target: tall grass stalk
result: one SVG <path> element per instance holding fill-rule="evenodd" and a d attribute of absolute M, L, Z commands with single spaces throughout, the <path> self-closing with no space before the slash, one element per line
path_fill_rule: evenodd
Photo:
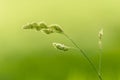
<path fill-rule="evenodd" d="M 99 79 L 99 80 L 103 80 L 101 75 L 91 60 L 89 58 L 86 54 L 66 33 L 63 33 L 64 36 L 67 38 L 69 41 L 71 41 L 71 43 L 73 43 L 76 48 L 82 53 L 85 58 L 89 63 L 91 65 L 95 72 L 95 71 Z M 101 62 L 100 62 L 101 63 Z M 101 64 L 100 64 L 101 65 Z M 101 66 L 100 67 L 101 67 Z"/>
<path fill-rule="evenodd" d="M 102 28 L 99 32 L 98 36 L 99 38 L 99 43 L 98 41 L 100 51 L 99 56 L 99 70 L 98 68 L 99 72 L 99 75 L 102 75 L 102 69 L 101 71 L 102 65 L 102 52 L 103 54 L 102 49 L 102 38 L 103 34 L 103 30 Z"/>
<path fill-rule="evenodd" d="M 39 23 L 31 23 L 23 26 L 24 29 L 36 29 L 37 31 L 41 31 L 46 34 L 48 35 L 53 33 L 57 33 L 62 34 L 77 48 L 75 49 L 78 49 L 80 53 L 82 53 L 84 57 L 89 63 L 92 67 L 96 73 L 99 79 L 99 80 L 103 80 L 101 74 L 101 54 L 99 60 L 100 61 L 99 64 L 99 69 L 98 71 L 96 67 L 93 63 L 91 59 L 90 61 L 90 59 L 87 55 L 78 45 L 79 44 L 77 44 L 72 40 L 74 39 L 72 39 L 65 33 L 61 27 L 61 26 L 54 24 L 53 24 L 49 26 L 43 22 Z M 57 43 L 53 43 L 53 46 L 58 49 L 64 51 L 68 51 L 69 49 L 69 47 L 68 47 L 63 44 Z M 101 38 L 103 34 L 103 33 L 101 30 L 99 36 L 100 41 L 99 45 L 100 44 L 101 47 Z"/>
<path fill-rule="evenodd" d="M 100 49 L 99 58 L 99 74 L 102 75 L 102 49 Z"/>

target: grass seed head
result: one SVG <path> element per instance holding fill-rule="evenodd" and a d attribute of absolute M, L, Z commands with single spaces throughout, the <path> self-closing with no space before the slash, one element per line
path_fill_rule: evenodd
<path fill-rule="evenodd" d="M 98 37 L 99 37 L 99 41 L 98 44 L 100 49 L 102 49 L 102 38 L 103 34 L 103 30 L 102 28 L 99 32 Z"/>
<path fill-rule="evenodd" d="M 64 51 L 68 51 L 69 49 L 69 47 L 64 45 L 65 44 L 57 43 L 53 43 L 53 46 L 57 49 Z"/>
<path fill-rule="evenodd" d="M 102 28 L 99 32 L 98 36 L 101 41 L 103 34 L 103 30 Z"/>
<path fill-rule="evenodd" d="M 46 34 L 50 34 L 53 33 L 53 30 L 48 28 L 49 29 L 42 29 L 42 32 Z"/>
<path fill-rule="evenodd" d="M 35 27 L 31 26 L 33 25 L 29 23 L 25 25 L 23 25 L 23 29 L 33 29 Z"/>
<path fill-rule="evenodd" d="M 40 23 L 36 22 L 32 22 L 34 23 L 30 23 L 23 26 L 23 29 L 37 29 L 35 30 L 39 31 L 43 29 L 47 29 L 48 28 L 46 24 L 43 22 L 38 22 Z"/>
<path fill-rule="evenodd" d="M 48 28 L 46 23 L 44 22 L 40 22 L 36 24 L 39 26 L 36 26 L 36 30 L 39 31 L 43 29 L 47 29 Z"/>
<path fill-rule="evenodd" d="M 47 24 L 44 22 L 40 22 L 38 23 L 40 28 L 44 29 L 48 28 Z"/>
<path fill-rule="evenodd" d="M 49 26 L 52 30 L 53 29 L 54 32 L 59 33 L 63 33 L 63 32 L 62 28 L 58 25 L 57 24 L 53 24 Z"/>

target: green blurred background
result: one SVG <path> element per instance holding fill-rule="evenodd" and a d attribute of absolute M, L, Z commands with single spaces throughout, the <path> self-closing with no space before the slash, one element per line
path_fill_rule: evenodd
<path fill-rule="evenodd" d="M 103 44 L 102 70 L 103 74 L 103 80 L 120 80 L 120 43 L 120 0 L 0 0 L 0 80 L 98 80 L 97 76 L 92 68 L 79 52 L 76 50 L 70 50 L 67 52 L 57 50 L 52 47 L 52 42 L 58 42 L 63 43 L 70 46 L 73 46 L 65 37 L 59 34 L 44 35 L 40 32 L 37 32 L 33 30 L 23 30 L 22 27 L 24 24 L 33 22 L 34 21 L 38 22 L 40 21 L 44 21 L 48 24 L 57 24 L 61 25 L 64 30 L 78 45 L 85 50 L 87 54 L 94 62 L 97 67 L 98 63 L 98 58 L 100 51 L 98 45 L 98 31 L 102 28 L 104 29 Z"/>

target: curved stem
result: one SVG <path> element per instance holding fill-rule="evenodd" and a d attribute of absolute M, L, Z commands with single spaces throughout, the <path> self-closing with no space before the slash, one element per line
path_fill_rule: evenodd
<path fill-rule="evenodd" d="M 94 64 L 93 63 L 86 54 L 74 41 L 66 34 L 64 32 L 64 36 L 74 44 L 74 45 L 83 55 L 90 64 L 95 71 L 98 76 L 99 80 L 102 80 L 102 78 L 100 74 L 97 70 Z"/>

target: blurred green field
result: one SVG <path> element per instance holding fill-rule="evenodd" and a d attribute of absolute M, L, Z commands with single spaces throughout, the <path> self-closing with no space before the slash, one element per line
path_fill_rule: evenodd
<path fill-rule="evenodd" d="M 61 25 L 64 30 L 78 45 L 85 50 L 87 54 L 94 62 L 97 67 L 98 63 L 98 56 L 100 52 L 98 45 L 98 31 L 102 28 L 104 29 L 103 44 L 103 53 L 102 64 L 103 80 L 120 80 L 120 23 L 120 1 L 118 0 L 61 0 L 7 0 L 0 0 L 0 80 L 98 80 L 97 76 L 92 68 L 89 64 L 77 50 L 69 50 L 68 52 L 64 52 L 57 50 L 52 47 L 52 42 L 60 42 L 70 46 L 73 46 L 65 37 L 59 34 L 45 35 L 40 32 L 37 32 L 33 30 L 23 30 L 22 27 L 24 24 L 34 22 L 44 21 L 49 24 L 57 24 Z"/>

